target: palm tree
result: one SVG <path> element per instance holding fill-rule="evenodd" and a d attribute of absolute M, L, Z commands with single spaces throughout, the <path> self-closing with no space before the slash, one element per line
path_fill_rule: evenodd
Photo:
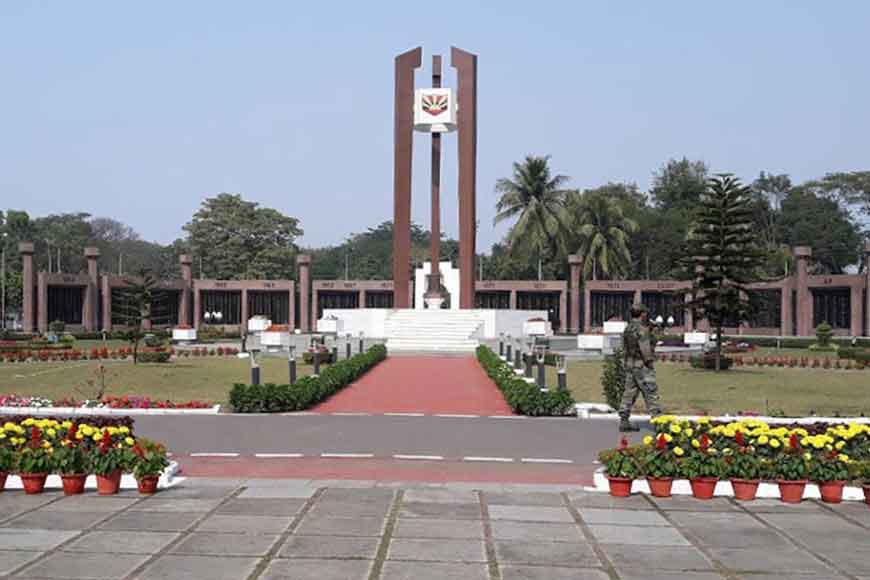
<path fill-rule="evenodd" d="M 502 178 L 497 181 L 495 188 L 501 195 L 496 205 L 497 214 L 494 219 L 494 225 L 509 219 L 518 218 L 507 235 L 507 241 L 512 252 L 524 249 L 536 248 L 538 256 L 538 280 L 542 278 L 542 258 L 545 247 L 551 249 L 554 255 L 564 243 L 564 236 L 566 232 L 564 216 L 564 204 L 567 193 L 562 187 L 569 178 L 562 175 L 552 175 L 549 166 L 549 156 L 526 156 L 522 163 L 513 163 L 513 178 Z"/>
<path fill-rule="evenodd" d="M 624 215 L 622 208 L 617 201 L 599 192 L 588 192 L 584 194 L 574 194 L 569 197 L 567 205 L 572 224 L 572 228 L 580 253 L 584 258 L 584 277 L 596 280 L 599 272 L 611 278 L 624 276 L 631 267 L 630 235 L 638 229 L 637 223 Z"/>

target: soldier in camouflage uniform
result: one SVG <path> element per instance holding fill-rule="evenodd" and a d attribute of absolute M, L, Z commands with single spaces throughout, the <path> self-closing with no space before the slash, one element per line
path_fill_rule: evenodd
<path fill-rule="evenodd" d="M 655 340 L 649 328 L 648 311 L 643 304 L 634 304 L 631 309 L 632 320 L 627 326 L 623 334 L 624 363 L 625 373 L 623 396 L 619 411 L 620 419 L 619 430 L 623 432 L 630 431 L 639 431 L 638 427 L 629 421 L 631 410 L 640 392 L 643 396 L 648 414 L 654 417 L 662 413 L 659 393 L 654 370 L 654 350 Z"/>

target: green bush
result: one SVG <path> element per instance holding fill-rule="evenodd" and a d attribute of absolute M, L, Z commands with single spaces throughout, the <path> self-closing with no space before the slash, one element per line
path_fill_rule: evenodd
<path fill-rule="evenodd" d="M 143 363 L 168 363 L 171 355 L 169 351 L 142 351 L 138 353 L 138 362 Z"/>
<path fill-rule="evenodd" d="M 697 369 L 712 370 L 716 370 L 716 362 L 715 353 L 706 353 L 702 355 L 691 356 L 690 363 L 692 367 Z M 729 370 L 733 364 L 733 359 L 723 355 L 720 358 L 720 370 Z"/>
<path fill-rule="evenodd" d="M 65 323 L 60 320 L 55 320 L 50 322 L 48 326 L 50 332 L 57 334 L 64 332 L 65 328 Z"/>
<path fill-rule="evenodd" d="M 625 373 L 623 355 L 622 349 L 616 349 L 613 354 L 605 357 L 601 378 L 601 382 L 605 399 L 608 405 L 614 409 L 618 409 L 621 403 L 624 389 L 624 383 Z"/>
<path fill-rule="evenodd" d="M 539 416 L 561 416 L 573 414 L 575 402 L 570 392 L 557 390 L 541 391 L 536 385 L 528 383 L 516 375 L 512 367 L 504 362 L 488 347 L 482 345 L 477 348 L 477 358 L 486 373 L 496 384 L 502 392 L 509 406 L 516 412 L 524 415 Z"/>
<path fill-rule="evenodd" d="M 357 379 L 370 369 L 385 359 L 388 354 L 385 345 L 374 345 L 365 352 L 334 364 L 322 370 L 319 376 L 307 376 L 300 379 L 294 385 L 284 384 L 280 385 L 272 384 L 250 385 L 238 383 L 233 386 L 229 394 L 229 401 L 235 412 L 248 413 L 266 413 L 304 410 L 326 399 Z"/>
<path fill-rule="evenodd" d="M 817 345 L 822 348 L 830 346 L 833 334 L 833 329 L 831 325 L 826 322 L 820 323 L 815 330 Z"/>

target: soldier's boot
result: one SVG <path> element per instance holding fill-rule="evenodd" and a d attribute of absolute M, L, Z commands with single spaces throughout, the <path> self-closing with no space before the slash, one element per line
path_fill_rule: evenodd
<path fill-rule="evenodd" d="M 627 417 L 621 417 L 619 425 L 619 432 L 636 432 L 640 430 L 638 426 L 630 422 Z"/>

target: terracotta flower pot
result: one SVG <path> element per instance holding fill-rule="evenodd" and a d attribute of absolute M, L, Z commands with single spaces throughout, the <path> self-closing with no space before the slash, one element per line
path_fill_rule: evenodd
<path fill-rule="evenodd" d="M 43 492 L 47 476 L 45 473 L 38 474 L 28 473 L 19 474 L 26 494 L 39 494 Z"/>
<path fill-rule="evenodd" d="M 609 482 L 610 494 L 615 497 L 626 497 L 630 496 L 633 479 L 607 476 Z"/>
<path fill-rule="evenodd" d="M 156 493 L 159 476 L 155 475 L 145 476 L 137 480 L 139 493 L 142 494 L 152 494 Z"/>
<path fill-rule="evenodd" d="M 108 476 L 96 475 L 98 494 L 101 495 L 110 495 L 118 493 L 120 485 L 121 474 L 121 470 L 117 470 Z"/>
<path fill-rule="evenodd" d="M 742 501 L 750 501 L 755 499 L 760 481 L 758 480 L 747 480 L 738 478 L 736 479 L 730 479 L 734 494 L 734 499 Z"/>
<path fill-rule="evenodd" d="M 870 504 L 870 484 L 867 484 L 862 486 L 864 495 L 864 500 L 869 506 Z"/>
<path fill-rule="evenodd" d="M 807 482 L 807 480 L 778 480 L 777 482 L 779 487 L 781 500 L 786 503 L 801 503 Z"/>
<path fill-rule="evenodd" d="M 843 491 L 846 481 L 828 481 L 826 482 L 818 482 L 821 498 L 826 503 L 842 503 Z"/>
<path fill-rule="evenodd" d="M 699 477 L 697 478 L 692 478 L 690 481 L 693 497 L 703 500 L 709 500 L 713 497 L 718 478 L 714 477 Z"/>
<path fill-rule="evenodd" d="M 5 488 L 6 481 L 9 473 L 0 471 L 0 492 L 2 492 Z"/>
<path fill-rule="evenodd" d="M 647 480 L 650 490 L 652 496 L 666 498 L 671 497 L 673 478 L 669 477 L 662 477 L 658 478 L 648 477 Z"/>
<path fill-rule="evenodd" d="M 71 495 L 82 494 L 84 490 L 87 474 L 69 474 L 61 476 L 64 495 Z"/>

